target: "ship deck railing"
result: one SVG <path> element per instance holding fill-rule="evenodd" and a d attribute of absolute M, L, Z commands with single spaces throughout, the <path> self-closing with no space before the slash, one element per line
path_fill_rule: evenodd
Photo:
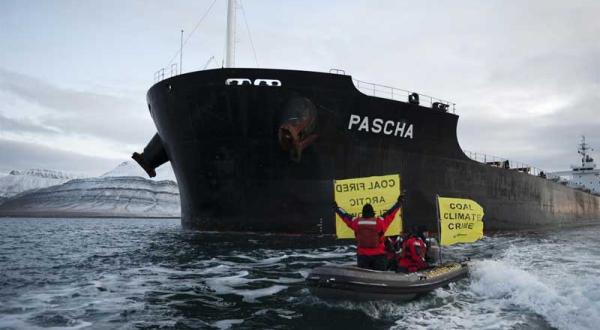
<path fill-rule="evenodd" d="M 412 103 L 410 102 L 411 95 L 418 95 L 418 104 L 428 106 L 433 108 L 436 104 L 441 104 L 445 106 L 444 110 L 455 114 L 456 108 L 456 104 L 450 101 L 438 98 L 428 95 L 416 92 L 393 87 L 389 86 L 362 81 L 357 79 L 353 79 L 355 87 L 362 93 L 367 95 L 399 101 Z M 172 63 L 169 68 L 161 68 L 154 72 L 154 84 L 161 81 L 181 74 L 177 63 Z M 345 74 L 344 70 L 335 69 L 331 69 L 329 73 Z"/>
<path fill-rule="evenodd" d="M 467 151 L 463 152 L 471 159 L 489 166 L 503 168 L 517 171 L 528 174 L 545 178 L 547 178 L 547 172 L 541 169 L 522 162 L 509 160 L 510 159 L 503 158 L 482 153 Z"/>
<path fill-rule="evenodd" d="M 171 78 L 182 73 L 178 70 L 178 64 L 176 63 L 172 63 L 170 67 L 171 68 L 161 68 L 154 73 L 154 83 L 160 82 L 161 81 L 167 78 Z"/>
<path fill-rule="evenodd" d="M 447 105 L 447 110 L 454 114 L 456 109 L 456 104 L 450 101 L 423 94 L 416 92 L 393 87 L 379 84 L 371 83 L 355 79 L 353 79 L 354 84 L 357 89 L 364 94 L 372 96 L 405 102 L 410 102 L 410 96 L 417 93 L 419 100 L 419 105 L 425 105 L 431 107 L 433 107 L 435 103 L 439 103 Z"/>

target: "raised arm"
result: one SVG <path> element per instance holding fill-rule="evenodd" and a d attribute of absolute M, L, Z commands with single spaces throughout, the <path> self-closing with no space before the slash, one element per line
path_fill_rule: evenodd
<path fill-rule="evenodd" d="M 339 215 L 340 217 L 348 227 L 352 228 L 352 216 L 340 207 L 334 202 L 333 206 L 334 208 L 335 213 Z"/>
<path fill-rule="evenodd" d="M 395 216 L 398 211 L 402 206 L 403 205 L 404 197 L 403 195 L 400 195 L 394 205 L 384 213 L 382 215 L 384 221 L 384 225 L 386 229 L 393 220 Z"/>

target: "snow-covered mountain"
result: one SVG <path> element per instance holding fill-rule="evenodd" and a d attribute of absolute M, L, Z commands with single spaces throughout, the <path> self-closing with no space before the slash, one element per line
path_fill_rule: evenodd
<path fill-rule="evenodd" d="M 81 176 L 64 172 L 44 169 L 30 169 L 25 171 L 13 170 L 8 174 L 0 177 L 0 198 L 8 198 L 29 190 L 43 188 L 56 185 L 61 184 L 75 178 L 80 178 Z"/>
<path fill-rule="evenodd" d="M 14 216 L 87 217 L 91 216 L 108 217 L 176 217 L 180 216 L 179 192 L 176 183 L 172 181 L 154 181 L 138 177 L 104 177 L 77 179 L 72 180 L 60 185 L 40 189 L 7 199 L 0 205 L 0 216 Z"/>
<path fill-rule="evenodd" d="M 14 216 L 73 217 L 180 217 L 180 209 L 179 193 L 171 167 L 166 167 L 156 175 L 160 178 L 174 178 L 170 180 L 154 180 L 146 179 L 147 175 L 134 162 L 123 162 L 114 169 L 99 177 L 70 179 L 68 175 L 61 177 L 58 172 L 53 174 L 47 173 L 47 180 L 59 180 L 54 184 L 50 181 L 46 181 L 46 186 L 42 188 L 37 180 L 37 185 L 29 185 L 32 189 L 0 199 L 0 216 Z M 0 182 L 0 191 L 6 190 L 5 186 Z M 11 176 L 0 177 L 1 180 Z M 29 186 L 22 184 L 23 189 Z"/>
<path fill-rule="evenodd" d="M 136 163 L 132 161 L 125 161 L 120 164 L 115 168 L 108 172 L 104 173 L 101 177 L 113 177 L 132 176 L 136 176 L 148 179 L 148 176 L 144 170 Z M 167 180 L 176 181 L 173 170 L 169 163 L 166 164 L 156 169 L 156 177 L 152 178 L 153 181 L 158 181 Z"/>

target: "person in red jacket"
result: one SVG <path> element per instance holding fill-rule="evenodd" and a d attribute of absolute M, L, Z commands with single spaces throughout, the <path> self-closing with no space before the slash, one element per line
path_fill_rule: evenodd
<path fill-rule="evenodd" d="M 362 216 L 354 218 L 347 213 L 334 202 L 334 207 L 335 211 L 349 228 L 353 229 L 357 242 L 357 263 L 358 267 L 379 270 L 386 270 L 388 262 L 386 256 L 384 240 L 385 240 L 384 234 L 400 208 L 403 202 L 403 196 L 401 194 L 396 203 L 380 217 L 376 217 L 373 208 L 371 204 L 364 204 L 362 212 Z"/>
<path fill-rule="evenodd" d="M 398 260 L 398 264 L 397 271 L 400 272 L 410 273 L 419 270 L 423 269 L 428 268 L 428 264 L 425 260 L 426 254 L 426 245 L 424 241 L 418 236 L 414 232 L 410 232 L 405 240 L 402 245 L 402 257 Z"/>

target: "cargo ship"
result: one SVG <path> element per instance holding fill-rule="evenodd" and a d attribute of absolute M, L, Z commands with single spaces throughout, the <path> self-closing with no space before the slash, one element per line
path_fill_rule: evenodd
<path fill-rule="evenodd" d="M 148 109 L 158 131 L 141 153 L 134 153 L 133 157 L 151 177 L 158 166 L 170 160 L 179 185 L 183 227 L 203 230 L 331 234 L 335 233 L 334 213 L 331 206 L 333 199 L 333 180 L 391 174 L 399 174 L 407 197 L 403 212 L 404 226 L 423 225 L 437 229 L 435 195 L 474 199 L 484 207 L 486 230 L 538 229 L 544 227 L 580 225 L 600 221 L 600 197 L 589 192 L 571 188 L 549 179 L 544 174 L 526 166 L 514 166 L 507 160 L 477 161 L 466 155 L 459 145 L 456 129 L 458 120 L 453 103 L 421 94 L 359 81 L 337 69 L 326 73 L 276 69 L 236 68 L 228 50 L 225 67 L 182 74 L 158 81 L 147 92 Z M 228 44 L 233 44 L 231 35 L 232 23 L 228 19 Z"/>

